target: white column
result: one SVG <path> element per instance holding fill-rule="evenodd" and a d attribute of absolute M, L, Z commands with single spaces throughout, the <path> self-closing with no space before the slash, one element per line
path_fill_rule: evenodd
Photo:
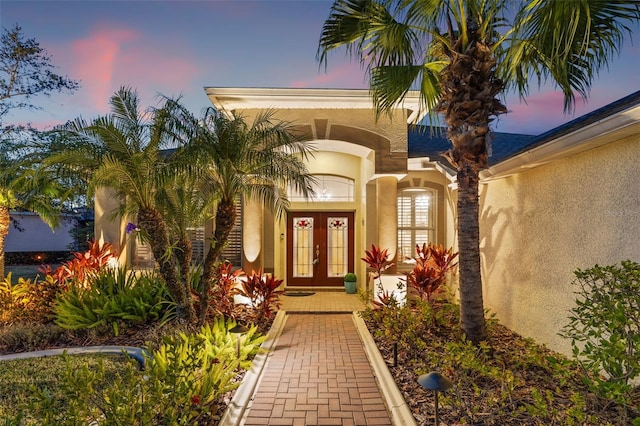
<path fill-rule="evenodd" d="M 384 176 L 377 179 L 377 211 L 378 243 L 381 249 L 388 249 L 389 257 L 390 261 L 396 257 L 397 243 L 397 179 L 393 176 Z"/>

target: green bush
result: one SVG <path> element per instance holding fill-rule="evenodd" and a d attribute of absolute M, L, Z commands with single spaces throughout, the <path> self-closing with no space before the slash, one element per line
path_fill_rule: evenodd
<path fill-rule="evenodd" d="M 57 296 L 64 289 L 50 276 L 46 276 L 42 280 L 38 275 L 33 279 L 18 278 L 17 284 L 12 282 L 12 273 L 9 273 L 5 279 L 0 282 L 0 324 L 9 324 L 19 321 L 23 322 L 46 323 L 51 321 L 52 315 L 52 308 Z"/>
<path fill-rule="evenodd" d="M 603 396 L 620 403 L 629 403 L 633 388 L 631 382 L 640 375 L 640 264 L 627 260 L 618 265 L 598 266 L 585 270 L 576 270 L 573 285 L 578 286 L 576 305 L 571 311 L 568 324 L 562 329 L 560 335 L 571 340 L 573 354 L 590 374 L 585 375 L 584 380 L 589 387 Z"/>
<path fill-rule="evenodd" d="M 53 308 L 56 324 L 64 328 L 73 330 L 82 329 L 89 329 L 101 326 L 110 326 L 117 336 L 119 328 L 118 323 L 141 324 L 154 322 L 165 323 L 175 316 L 175 304 L 171 299 L 166 286 L 160 278 L 152 274 L 137 275 L 129 272 L 125 269 L 101 271 L 95 278 L 88 289 L 73 287 L 61 294 Z"/>
<path fill-rule="evenodd" d="M 55 396 L 69 402 L 62 412 L 55 400 L 46 390 L 38 393 L 30 414 L 36 413 L 42 425 L 92 424 L 101 425 L 180 425 L 213 424 L 218 415 L 218 403 L 225 394 L 240 385 L 236 379 L 239 368 L 250 368 L 250 358 L 254 356 L 265 337 L 257 335 L 255 326 L 238 339 L 238 335 L 227 332 L 235 323 L 219 319 L 209 326 L 205 326 L 197 333 L 181 333 L 168 339 L 148 357 L 146 371 L 140 372 L 133 361 L 116 373 L 108 373 L 104 366 L 80 368 L 69 364 L 59 386 L 62 394 Z M 240 341 L 240 358 L 237 346 Z"/>
<path fill-rule="evenodd" d="M 344 282 L 357 282 L 357 276 L 353 273 L 346 273 L 344 277 Z"/>

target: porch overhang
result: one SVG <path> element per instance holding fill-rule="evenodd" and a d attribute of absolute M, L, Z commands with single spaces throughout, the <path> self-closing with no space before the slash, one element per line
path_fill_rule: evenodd
<path fill-rule="evenodd" d="M 329 89 L 307 88 L 231 88 L 205 87 L 204 89 L 212 104 L 219 110 L 226 113 L 236 110 L 250 109 L 374 109 L 370 91 L 365 89 Z M 407 124 L 414 124 L 420 121 L 426 114 L 426 110 L 420 107 L 419 91 L 409 91 L 402 102 L 398 104 L 397 108 L 407 110 Z"/>

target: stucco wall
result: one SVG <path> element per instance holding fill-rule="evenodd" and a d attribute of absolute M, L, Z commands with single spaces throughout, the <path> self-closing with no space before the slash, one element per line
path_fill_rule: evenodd
<path fill-rule="evenodd" d="M 406 111 L 402 110 L 395 111 L 391 119 L 387 115 L 383 115 L 376 120 L 373 109 L 286 109 L 276 111 L 276 117 L 301 126 L 307 125 L 312 126 L 314 139 L 332 139 L 331 130 L 331 125 L 344 125 L 356 128 L 360 128 L 380 135 L 390 140 L 390 151 L 407 152 L 407 130 Z M 249 109 L 239 111 L 248 123 L 252 122 L 255 116 L 262 111 Z M 324 129 L 319 128 L 316 123 L 320 124 L 326 119 L 328 128 Z"/>
<path fill-rule="evenodd" d="M 575 296 L 571 285 L 574 269 L 617 263 L 625 258 L 640 262 L 640 190 L 637 160 L 640 156 L 640 134 L 502 179 L 490 181 L 481 187 L 481 245 L 485 306 L 495 313 L 502 323 L 523 335 L 544 343 L 553 349 L 566 353 L 570 352 L 569 342 L 556 335 L 567 321 L 568 310 L 574 306 Z"/>

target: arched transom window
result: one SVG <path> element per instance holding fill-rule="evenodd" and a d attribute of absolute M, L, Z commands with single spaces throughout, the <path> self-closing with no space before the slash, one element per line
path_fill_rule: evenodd
<path fill-rule="evenodd" d="M 308 201 L 325 202 L 351 202 L 355 201 L 354 188 L 354 180 L 346 177 L 331 175 L 318 174 L 314 175 L 317 181 L 313 188 L 316 195 Z M 288 197 L 290 201 L 307 201 L 300 192 L 290 187 L 288 191 Z"/>

